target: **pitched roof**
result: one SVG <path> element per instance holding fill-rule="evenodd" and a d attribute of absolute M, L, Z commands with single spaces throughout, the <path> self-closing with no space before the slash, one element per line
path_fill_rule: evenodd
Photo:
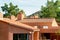
<path fill-rule="evenodd" d="M 39 29 L 33 27 L 25 24 L 21 23 L 18 21 L 11 20 L 7 18 L 3 18 L 3 20 L 0 20 L 1 21 L 14 25 L 15 25 L 22 28 L 29 29 L 27 30 L 39 31 Z"/>
<path fill-rule="evenodd" d="M 21 22 L 53 22 L 54 18 L 49 18 L 51 19 L 47 18 L 46 19 L 44 18 L 39 19 L 39 18 L 34 19 L 30 18 L 28 19 L 18 20 Z"/>
<path fill-rule="evenodd" d="M 38 15 L 42 13 L 39 11 L 38 11 L 26 17 L 29 18 L 32 16 L 36 15 L 40 16 Z"/>

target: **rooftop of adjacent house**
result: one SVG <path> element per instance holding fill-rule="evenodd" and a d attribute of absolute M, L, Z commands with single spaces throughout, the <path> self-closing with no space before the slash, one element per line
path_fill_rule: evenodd
<path fill-rule="evenodd" d="M 56 18 L 34 18 L 36 19 L 32 18 L 26 18 L 22 20 L 18 20 L 21 22 L 54 22 L 52 21 Z"/>

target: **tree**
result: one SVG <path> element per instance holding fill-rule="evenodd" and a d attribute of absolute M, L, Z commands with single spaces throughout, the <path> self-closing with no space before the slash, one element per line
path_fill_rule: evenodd
<path fill-rule="evenodd" d="M 57 19 L 56 17 L 57 21 L 59 21 L 60 23 L 60 1 L 58 0 L 55 2 L 56 7 Z"/>
<path fill-rule="evenodd" d="M 60 1 L 59 0 L 55 0 L 57 1 L 55 3 L 54 0 L 48 1 L 50 0 L 47 0 L 47 4 L 44 8 L 44 6 L 41 7 L 41 11 L 40 16 L 42 18 L 56 18 L 58 22 L 59 20 L 60 22 Z"/>
<path fill-rule="evenodd" d="M 48 1 L 46 7 L 42 6 L 41 11 L 42 15 L 41 16 L 45 18 L 48 17 L 49 18 L 53 17 L 53 18 L 57 16 L 55 10 L 54 2 L 52 1 Z"/>
<path fill-rule="evenodd" d="M 19 9 L 17 5 L 15 7 L 11 2 L 8 6 L 5 2 L 4 6 L 1 6 L 3 12 L 5 12 L 4 17 L 10 17 L 12 15 L 16 16 L 19 11 Z"/>

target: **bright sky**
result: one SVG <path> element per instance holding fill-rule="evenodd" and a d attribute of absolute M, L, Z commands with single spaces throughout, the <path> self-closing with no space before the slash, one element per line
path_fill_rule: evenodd
<path fill-rule="evenodd" d="M 40 10 L 41 6 L 41 5 L 45 5 L 47 1 L 48 0 L 0 0 L 0 12 L 2 12 L 1 8 L 2 4 L 3 6 L 5 2 L 6 3 L 9 4 L 11 1 L 14 5 L 18 5 L 19 8 L 24 10 L 27 16 L 28 15 L 29 15 L 39 10 Z"/>

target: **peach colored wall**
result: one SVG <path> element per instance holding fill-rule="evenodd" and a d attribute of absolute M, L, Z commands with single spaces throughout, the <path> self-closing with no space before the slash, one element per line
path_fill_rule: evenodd
<path fill-rule="evenodd" d="M 35 33 L 34 31 L 34 35 L 33 39 L 35 40 L 39 40 L 39 32 L 37 30 Z"/>
<path fill-rule="evenodd" d="M 8 25 L 7 25 L 2 22 L 0 22 L 0 40 L 8 40 Z"/>
<path fill-rule="evenodd" d="M 10 24 L 9 28 L 9 32 L 16 33 L 28 33 L 32 31 L 22 28 L 21 28 L 17 26 L 11 26 Z"/>
<path fill-rule="evenodd" d="M 11 32 L 10 31 L 8 36 L 10 36 L 8 38 L 9 40 L 13 40 L 13 33 Z"/>

